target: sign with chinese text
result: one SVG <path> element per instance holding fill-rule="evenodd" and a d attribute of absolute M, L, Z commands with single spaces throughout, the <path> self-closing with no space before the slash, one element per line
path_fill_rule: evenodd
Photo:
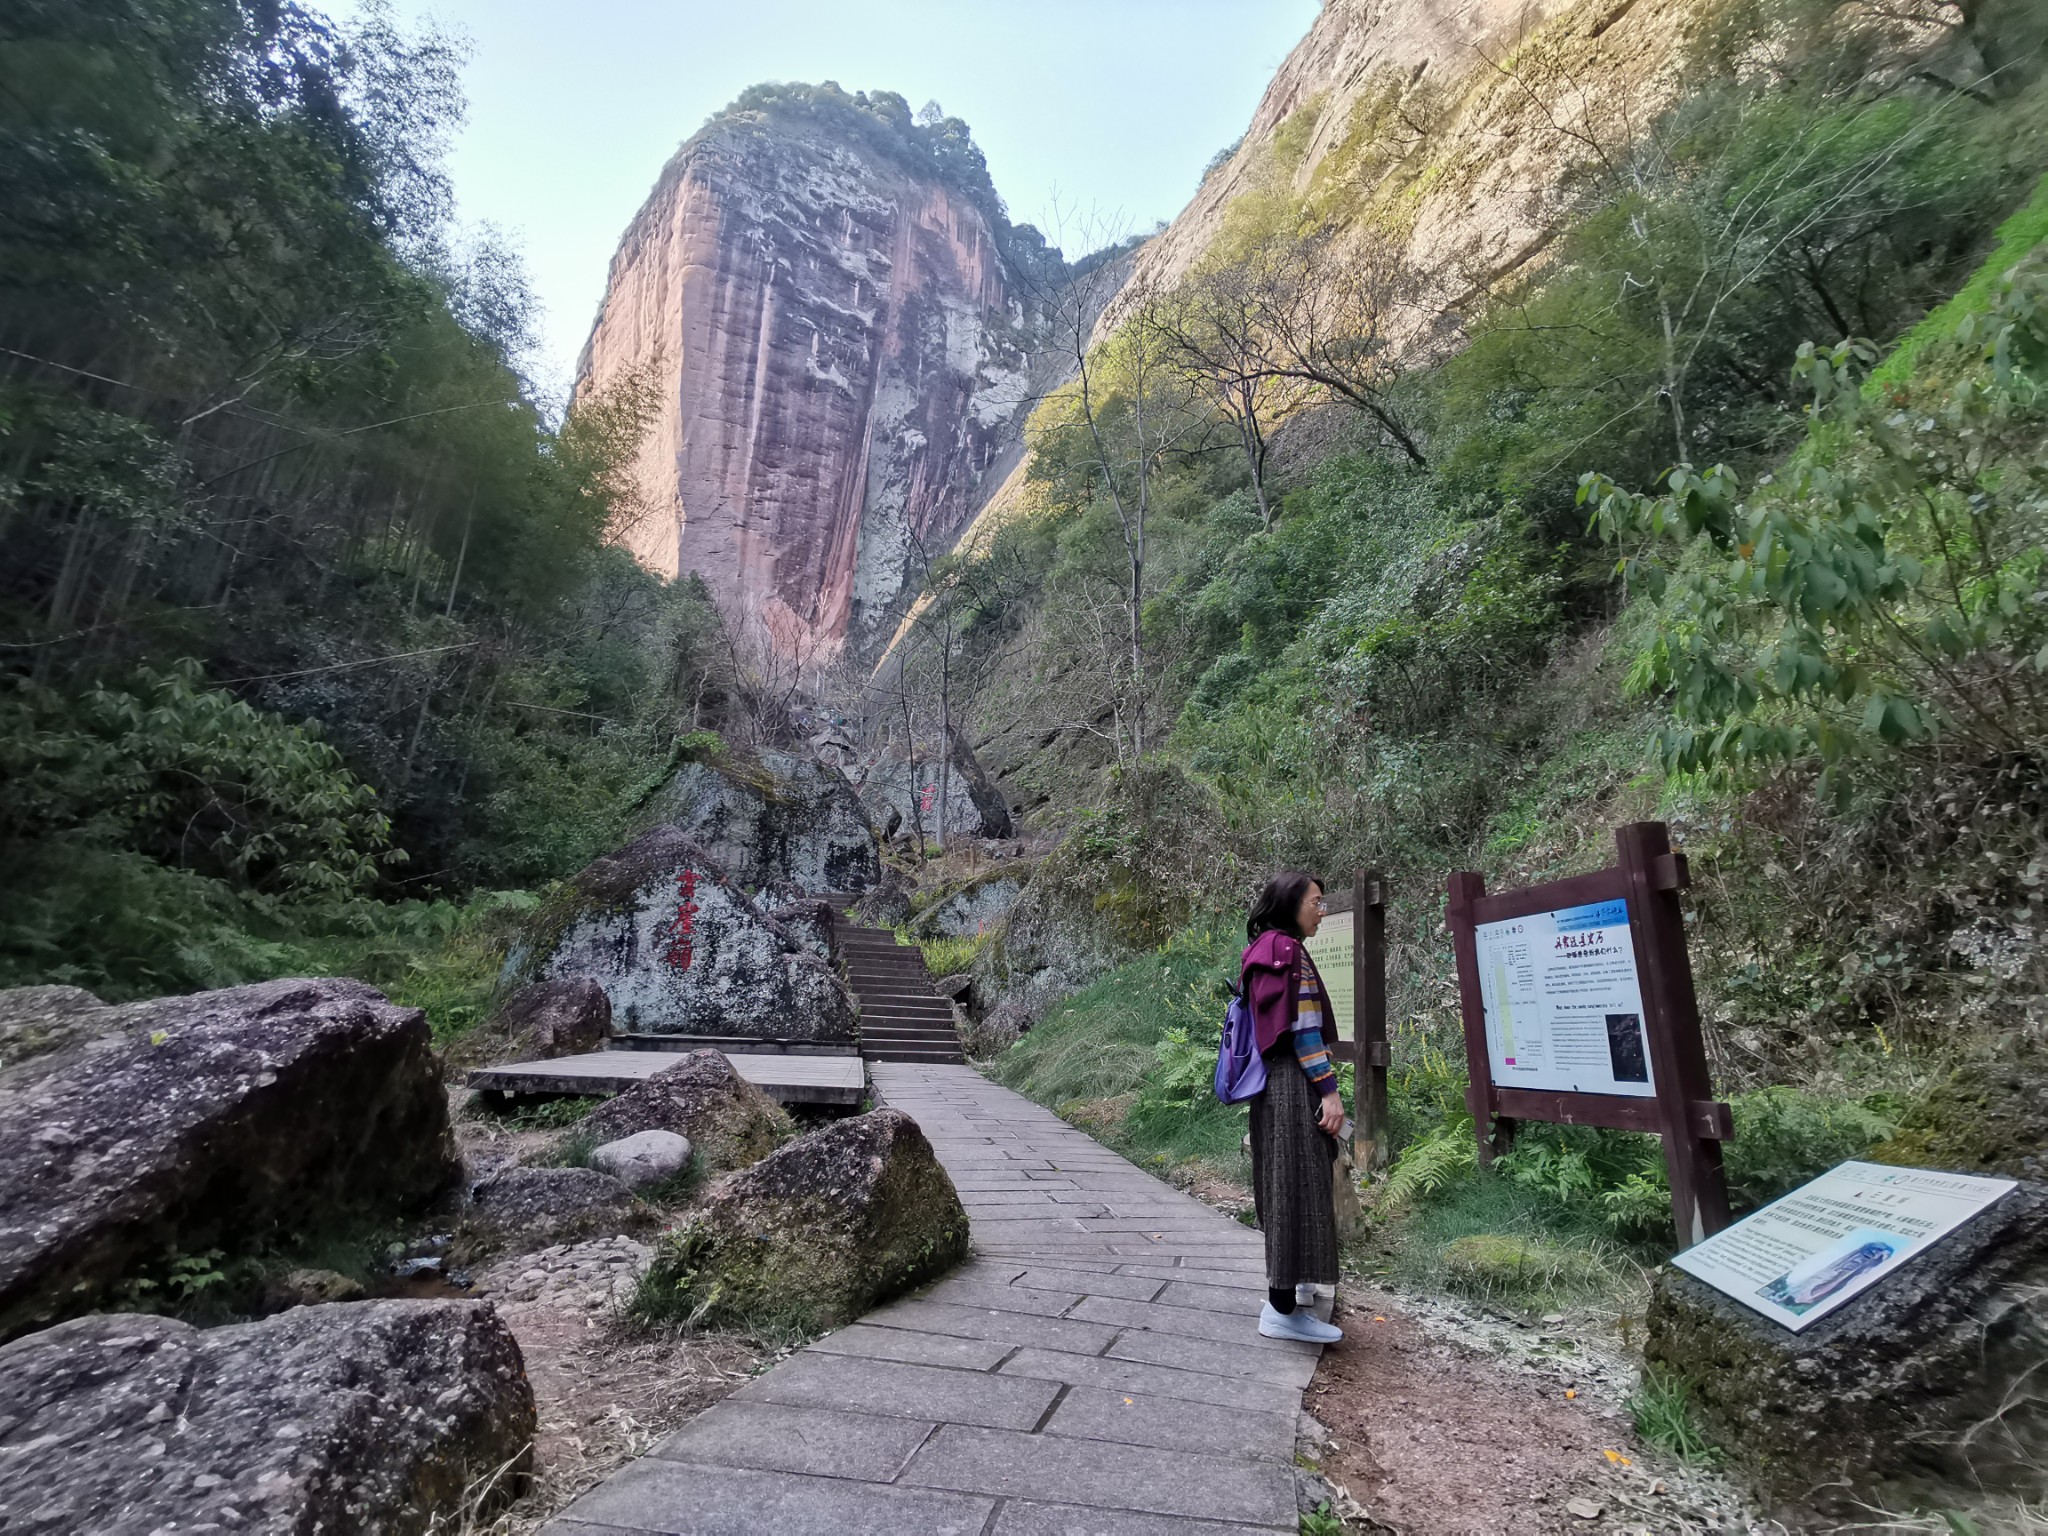
<path fill-rule="evenodd" d="M 1327 1016 L 1333 1021 L 1337 1038 L 1352 1039 L 1355 1004 L 1354 968 L 1353 963 L 1354 915 L 1351 911 L 1325 914 L 1316 934 L 1305 946 L 1322 980 L 1326 999 Z"/>
<path fill-rule="evenodd" d="M 1644 1025 L 1645 1012 L 1625 900 L 1616 899 L 1479 924 L 1474 929 L 1480 991 L 1493 1083 L 1504 1088 L 1653 1097 L 1656 1091 Z"/>
<path fill-rule="evenodd" d="M 2013 1181 L 1849 1161 L 1676 1256 L 1674 1265 L 1796 1333 L 1850 1300 L 2016 1187 Z"/>

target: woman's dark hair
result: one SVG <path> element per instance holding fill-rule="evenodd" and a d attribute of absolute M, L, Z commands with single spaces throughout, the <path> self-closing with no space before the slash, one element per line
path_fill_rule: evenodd
<path fill-rule="evenodd" d="M 1311 887 L 1322 889 L 1324 884 L 1314 875 L 1300 871 L 1288 870 L 1279 872 L 1270 879 L 1252 905 L 1247 923 L 1247 940 L 1254 941 L 1266 932 L 1277 930 L 1299 939 L 1298 913 Z"/>

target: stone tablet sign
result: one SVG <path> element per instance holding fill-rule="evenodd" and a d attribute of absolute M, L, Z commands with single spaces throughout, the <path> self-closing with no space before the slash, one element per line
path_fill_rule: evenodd
<path fill-rule="evenodd" d="M 1796 1333 L 1871 1286 L 2016 1187 L 2014 1181 L 1848 1161 L 1675 1257 L 1674 1265 Z"/>
<path fill-rule="evenodd" d="M 1490 1061 L 1495 1084 L 1532 1089 L 1654 1097 L 1655 1090 L 1643 1022 L 1644 1010 L 1624 900 L 1579 905 L 1475 926 L 1475 946 Z"/>
<path fill-rule="evenodd" d="M 1720 1144 L 1734 1133 L 1728 1106 L 1713 1099 L 1677 895 L 1689 878 L 1661 823 L 1638 823 L 1616 828 L 1617 862 L 1612 867 L 1528 888 L 1490 894 L 1477 872 L 1455 872 L 1449 879 L 1447 922 L 1453 941 L 1467 1050 L 1468 1098 L 1484 1163 L 1509 1147 L 1519 1121 L 1530 1120 L 1646 1132 L 1663 1139 L 1679 1248 L 1686 1248 L 1729 1224 Z"/>

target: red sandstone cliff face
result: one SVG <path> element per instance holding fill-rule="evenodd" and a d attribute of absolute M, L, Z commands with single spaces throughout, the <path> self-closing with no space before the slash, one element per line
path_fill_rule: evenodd
<path fill-rule="evenodd" d="M 867 150 L 761 113 L 732 113 L 679 150 L 620 243 L 600 315 L 579 366 L 578 396 L 652 368 L 661 405 L 637 467 L 645 514 L 615 535 L 652 571 L 700 573 L 729 620 L 800 659 L 874 648 L 923 577 L 919 547 L 937 557 L 969 516 L 984 474 L 1014 439 L 1024 392 L 1018 309 L 987 219 L 967 198 Z"/>

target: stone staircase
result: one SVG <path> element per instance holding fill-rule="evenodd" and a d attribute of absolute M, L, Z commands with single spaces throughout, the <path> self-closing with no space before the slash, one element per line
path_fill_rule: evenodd
<path fill-rule="evenodd" d="M 928 1063 L 960 1063 L 964 1061 L 950 1003 L 934 991 L 920 949 L 898 943 L 892 930 L 858 925 L 843 913 L 836 918 L 836 935 L 860 1013 L 862 1057 L 871 1060 Z"/>

